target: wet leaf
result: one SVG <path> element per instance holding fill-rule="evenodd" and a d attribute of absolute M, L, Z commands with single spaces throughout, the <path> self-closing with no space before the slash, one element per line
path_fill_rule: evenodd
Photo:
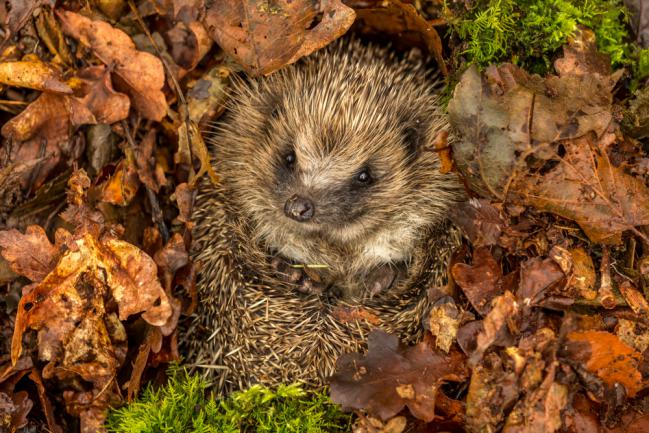
<path fill-rule="evenodd" d="M 211 3 L 203 22 L 209 34 L 217 43 L 252 75 L 268 74 L 305 56 L 322 47 L 344 34 L 354 21 L 355 12 L 338 0 L 325 0 L 315 3 L 302 0 L 289 1 L 283 0 L 272 3 L 240 2 L 233 0 L 219 0 Z M 313 28 L 309 27 L 320 12 L 321 20 Z"/>
<path fill-rule="evenodd" d="M 386 420 L 397 414 L 407 405 L 414 417 L 430 422 L 434 416 L 435 396 L 439 387 L 446 381 L 460 381 L 468 375 L 463 357 L 460 353 L 451 351 L 448 355 L 435 351 L 427 340 L 412 347 L 400 347 L 398 338 L 381 331 L 373 331 L 368 338 L 368 352 L 366 357 L 356 354 L 346 354 L 339 358 L 336 365 L 336 372 L 330 380 L 331 397 L 334 402 L 348 408 L 363 409 L 373 416 Z"/>
<path fill-rule="evenodd" d="M 107 66 L 114 65 L 115 81 L 130 97 L 134 107 L 147 119 L 159 121 L 166 115 L 167 105 L 165 97 L 161 90 L 164 85 L 165 77 L 162 63 L 160 59 L 146 52 L 138 51 L 130 37 L 124 32 L 113 27 L 104 21 L 92 20 L 76 13 L 67 11 L 61 11 L 56 14 L 61 22 L 64 33 L 78 40 L 85 46 L 93 50 L 94 54 Z"/>

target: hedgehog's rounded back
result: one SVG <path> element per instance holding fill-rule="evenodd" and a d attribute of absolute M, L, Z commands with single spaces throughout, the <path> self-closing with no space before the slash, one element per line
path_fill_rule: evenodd
<path fill-rule="evenodd" d="M 447 259 L 459 237 L 443 220 L 449 206 L 461 198 L 461 189 L 454 175 L 440 174 L 437 153 L 430 147 L 437 134 L 446 129 L 446 121 L 439 103 L 439 81 L 417 62 L 397 59 L 385 49 L 363 47 L 359 42 L 342 41 L 266 78 L 236 81 L 228 109 L 213 138 L 215 167 L 223 182 L 220 186 L 203 185 L 196 204 L 195 256 L 204 266 L 198 283 L 203 304 L 183 341 L 189 348 L 190 360 L 216 374 L 220 390 L 226 391 L 260 381 L 270 383 L 300 379 L 315 384 L 332 372 L 334 360 L 342 351 L 357 350 L 371 326 L 380 326 L 410 339 L 416 338 L 427 303 L 424 292 L 427 286 L 443 283 Z M 306 265 L 318 264 L 324 283 L 341 287 L 346 300 L 323 296 L 297 294 L 294 285 L 277 276 L 268 254 Z M 408 272 L 398 284 L 369 299 L 364 283 L 376 268 L 403 262 Z"/>

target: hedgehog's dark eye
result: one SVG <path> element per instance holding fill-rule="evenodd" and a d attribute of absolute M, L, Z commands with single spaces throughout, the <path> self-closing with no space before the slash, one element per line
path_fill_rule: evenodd
<path fill-rule="evenodd" d="M 356 181 L 361 184 L 368 185 L 372 182 L 372 178 L 368 170 L 365 169 L 358 173 L 356 177 Z"/>
<path fill-rule="evenodd" d="M 290 152 L 286 154 L 284 158 L 286 166 L 289 168 L 293 168 L 295 164 L 296 160 L 296 156 L 294 151 L 290 151 Z"/>

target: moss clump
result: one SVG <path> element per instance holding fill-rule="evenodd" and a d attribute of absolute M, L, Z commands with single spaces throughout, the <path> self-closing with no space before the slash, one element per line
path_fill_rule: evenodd
<path fill-rule="evenodd" d="M 181 432 L 186 433 L 242 433 L 247 432 L 272 433 L 290 433 L 345 432 L 350 430 L 351 416 L 340 411 L 338 407 L 332 403 L 324 392 L 307 394 L 298 384 L 283 385 L 274 390 L 256 385 L 245 391 L 236 393 L 220 401 L 205 397 L 207 383 L 197 375 L 190 375 L 180 369 L 176 368 L 171 372 L 168 384 L 158 390 L 148 387 L 137 401 L 111 412 L 106 425 L 108 432 L 133 433 Z"/>
<path fill-rule="evenodd" d="M 580 25 L 591 28 L 596 34 L 599 51 L 610 55 L 613 67 L 633 65 L 637 62 L 638 52 L 629 42 L 629 33 L 627 25 L 627 13 L 622 0 L 477 0 L 471 9 L 466 11 L 447 9 L 451 27 L 463 42 L 462 52 L 470 62 L 483 66 L 493 63 L 508 61 L 515 63 L 530 71 L 543 74 L 551 69 L 553 59 L 561 47 Z"/>

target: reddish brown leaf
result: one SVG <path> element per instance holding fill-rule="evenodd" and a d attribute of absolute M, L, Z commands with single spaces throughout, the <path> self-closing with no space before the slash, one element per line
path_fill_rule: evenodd
<path fill-rule="evenodd" d="M 375 326 L 381 325 L 381 319 L 366 309 L 359 307 L 352 307 L 337 305 L 332 311 L 332 316 L 342 323 L 348 323 L 358 321 L 365 321 Z"/>
<path fill-rule="evenodd" d="M 186 24 L 183 22 L 179 22 L 170 30 L 165 34 L 165 38 L 169 45 L 169 51 L 176 64 L 188 71 L 194 69 L 198 63 L 209 51 L 213 43 L 203 25 L 195 20 Z"/>
<path fill-rule="evenodd" d="M 449 217 L 458 227 L 462 228 L 463 232 L 471 241 L 474 246 L 478 247 L 496 245 L 503 229 L 506 225 L 505 221 L 500 215 L 499 210 L 491 204 L 489 200 L 479 199 L 471 199 L 454 206 L 449 210 Z"/>
<path fill-rule="evenodd" d="M 78 323 L 86 313 L 84 299 L 91 295 L 88 285 L 96 281 L 108 286 L 119 308 L 119 318 L 124 320 L 133 314 L 144 311 L 143 318 L 154 325 L 163 325 L 171 315 L 171 308 L 169 302 L 156 277 L 157 271 L 153 260 L 135 247 L 125 242 L 110 238 L 98 240 L 89 233 L 74 241 L 75 250 L 68 250 L 61 258 L 55 269 L 22 298 L 19 305 L 12 347 L 12 359 L 15 363 L 22 350 L 22 334 L 27 328 L 42 329 L 47 338 L 40 343 L 41 359 L 50 360 L 55 356 L 62 341 L 69 341 L 71 332 L 76 329 L 80 330 Z M 96 275 L 88 281 L 89 275 Z"/>
<path fill-rule="evenodd" d="M 491 310 L 491 301 L 503 291 L 502 283 L 503 275 L 499 265 L 495 260 L 486 246 L 475 250 L 473 256 L 473 263 L 469 265 L 461 263 L 455 264 L 452 268 L 452 274 L 455 281 L 461 288 L 473 306 L 480 314 L 485 315 Z"/>
<path fill-rule="evenodd" d="M 409 48 L 416 46 L 424 50 L 435 58 L 439 66 L 440 71 L 446 76 L 448 72 L 443 57 L 442 41 L 439 35 L 431 23 L 421 16 L 413 4 L 405 1 L 395 0 L 353 0 L 344 2 L 356 10 L 358 29 L 365 34 L 378 34 L 382 36 L 389 35 L 393 37 L 397 46 Z"/>
<path fill-rule="evenodd" d="M 75 98 L 59 94 L 43 93 L 23 111 L 2 126 L 1 134 L 16 144 L 12 146 L 2 148 L 2 158 L 11 161 L 31 162 L 41 160 L 39 164 L 34 166 L 32 171 L 26 172 L 23 176 L 23 186 L 27 186 L 29 181 L 35 188 L 41 185 L 63 157 L 75 153 L 74 145 L 69 140 L 71 130 L 82 124 L 94 123 L 94 116 Z"/>
<path fill-rule="evenodd" d="M 468 374 L 463 356 L 459 352 L 452 351 L 447 355 L 433 349 L 427 340 L 413 347 L 401 348 L 397 337 L 378 330 L 369 334 L 368 341 L 368 352 L 366 357 L 356 354 L 346 354 L 338 359 L 335 373 L 330 380 L 332 401 L 345 407 L 366 410 L 369 414 L 386 420 L 394 416 L 407 406 L 415 417 L 430 422 L 434 416 L 435 397 L 438 389 L 445 381 L 459 381 L 464 379 Z"/>
<path fill-rule="evenodd" d="M 84 45 L 92 49 L 95 54 L 104 64 L 109 66 L 114 65 L 114 73 L 119 79 L 119 83 L 129 95 L 134 106 L 147 119 L 159 121 L 166 115 L 167 105 L 165 97 L 161 90 L 164 85 L 165 74 L 161 60 L 149 53 L 136 50 L 134 43 L 126 33 L 113 27 L 104 21 L 92 20 L 76 13 L 67 11 L 59 11 L 58 16 L 61 21 L 63 30 L 66 34 L 78 40 Z"/>
<path fill-rule="evenodd" d="M 355 12 L 338 0 L 326 0 L 316 3 L 299 0 L 291 1 L 283 0 L 270 4 L 262 4 L 242 2 L 231 0 L 219 0 L 211 3 L 204 20 L 204 24 L 212 38 L 252 75 L 268 74 L 324 46 L 344 34 L 354 21 Z M 315 27 L 308 29 L 319 11 L 323 19 Z"/>
<path fill-rule="evenodd" d="M 104 124 L 111 124 L 127 118 L 129 113 L 130 103 L 128 96 L 117 92 L 113 89 L 109 74 L 105 67 L 101 66 L 97 66 L 84 69 L 79 72 L 78 77 L 81 84 L 80 89 L 76 92 L 80 102 L 95 116 L 95 123 Z"/>
<path fill-rule="evenodd" d="M 565 276 L 561 269 L 554 260 L 534 257 L 521 264 L 520 288 L 517 294 L 526 306 L 538 304 L 553 288 L 556 285 L 564 281 Z"/>

